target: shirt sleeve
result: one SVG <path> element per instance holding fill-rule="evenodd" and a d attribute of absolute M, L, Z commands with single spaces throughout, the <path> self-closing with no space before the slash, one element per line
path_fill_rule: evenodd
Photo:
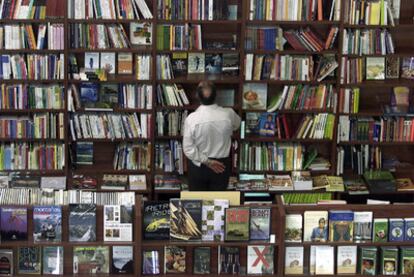
<path fill-rule="evenodd" d="M 183 151 L 186 156 L 197 166 L 199 166 L 203 163 L 205 163 L 208 159 L 208 157 L 203 153 L 201 153 L 195 144 L 194 137 L 193 139 L 191 127 L 188 121 L 189 119 L 188 117 L 185 121 L 184 125 L 183 144 Z"/>
<path fill-rule="evenodd" d="M 235 131 L 239 129 L 240 128 L 241 120 L 240 116 L 232 109 L 231 108 L 232 118 L 232 125 L 233 131 Z"/>

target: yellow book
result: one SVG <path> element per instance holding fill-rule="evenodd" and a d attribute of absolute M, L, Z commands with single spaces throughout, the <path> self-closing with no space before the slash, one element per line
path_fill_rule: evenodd
<path fill-rule="evenodd" d="M 240 192 L 238 191 L 196 191 L 198 192 L 192 191 L 194 192 L 186 191 L 181 191 L 180 196 L 181 199 L 198 200 L 200 199 L 205 200 L 224 199 L 229 200 L 229 205 L 234 206 L 240 205 Z"/>
<path fill-rule="evenodd" d="M 381 8 L 381 2 L 372 2 L 371 5 L 370 17 L 369 24 L 372 25 L 378 25 L 380 24 Z"/>

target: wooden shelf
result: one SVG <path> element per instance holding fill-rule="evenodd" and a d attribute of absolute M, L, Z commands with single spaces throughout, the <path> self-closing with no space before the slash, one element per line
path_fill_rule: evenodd
<path fill-rule="evenodd" d="M 320 82 L 316 81 L 309 81 L 291 80 L 246 80 L 243 82 L 248 83 L 265 83 L 272 84 L 291 85 L 298 85 L 296 84 L 311 85 L 330 84 L 336 84 L 336 80 L 324 80 Z"/>
<path fill-rule="evenodd" d="M 0 24 L 17 24 L 24 23 L 22 24 L 41 23 L 48 23 L 46 22 L 53 23 L 62 23 L 62 25 L 65 21 L 65 19 L 63 18 L 47 18 L 45 19 L 0 19 Z"/>
<path fill-rule="evenodd" d="M 68 50 L 69 53 L 79 54 L 80 53 L 90 52 L 109 53 L 123 53 L 146 54 L 150 54 L 152 53 L 152 49 L 136 48 L 109 48 L 103 49 L 83 48 L 79 48 L 73 49 L 73 48 Z"/>
<path fill-rule="evenodd" d="M 144 246 L 167 246 L 171 245 L 186 246 L 203 246 L 207 247 L 220 246 L 235 246 L 246 247 L 249 245 L 272 245 L 276 246 L 278 245 L 277 241 L 276 243 L 271 243 L 268 241 L 246 241 L 228 242 L 222 241 L 218 242 L 212 241 L 172 241 L 168 240 L 162 241 L 164 240 L 151 241 L 147 240 L 142 242 L 143 247 Z"/>
<path fill-rule="evenodd" d="M 341 23 L 338 21 L 330 21 L 326 20 L 320 21 L 286 21 L 266 20 L 246 20 L 246 24 L 251 25 L 290 25 L 301 26 L 305 26 L 310 25 L 308 26 L 329 25 L 327 26 L 334 25 L 338 25 Z"/>
<path fill-rule="evenodd" d="M 271 54 L 290 55 L 317 55 L 334 54 L 338 54 L 338 50 L 332 50 L 314 51 L 310 51 L 290 50 L 245 50 L 246 55 L 247 54 L 255 54 L 262 55 Z"/>
<path fill-rule="evenodd" d="M 2 52 L 5 54 L 60 54 L 64 52 L 64 49 L 58 50 L 40 49 L 1 49 L 1 53 Z"/>
<path fill-rule="evenodd" d="M 180 24 L 187 24 L 185 23 L 194 24 L 211 24 L 215 25 L 226 24 L 241 24 L 242 22 L 242 20 L 173 20 L 157 19 L 157 23 L 160 24 L 171 24 L 175 25 Z"/>
<path fill-rule="evenodd" d="M 0 84 L 2 83 L 14 85 L 12 84 L 36 84 L 40 85 L 45 84 L 61 84 L 65 82 L 64 80 L 59 79 L 49 80 L 51 79 L 42 80 L 38 80 L 20 79 L 14 79 L 6 80 L 2 79 L 4 80 L 0 80 Z"/>
<path fill-rule="evenodd" d="M 414 142 L 413 141 L 409 141 L 405 142 L 406 141 L 385 142 L 366 141 L 349 141 L 345 142 L 339 142 L 339 145 L 356 145 L 365 144 L 377 146 L 406 146 L 404 145 L 414 146 Z"/>
<path fill-rule="evenodd" d="M 93 18 L 91 19 L 67 19 L 68 23 L 78 23 L 97 24 L 116 24 L 121 23 L 119 24 L 134 23 L 139 23 L 152 22 L 155 20 L 151 19 L 104 19 L 97 19 Z"/>
<path fill-rule="evenodd" d="M 66 111 L 63 109 L 18 109 L 0 109 L 0 113 L 17 114 L 24 114 L 43 113 L 50 113 L 48 112 L 57 113 L 61 113 Z"/>
<path fill-rule="evenodd" d="M 243 139 L 241 139 L 242 141 L 261 142 L 268 142 L 287 143 L 331 143 L 334 141 L 327 139 L 299 139 L 295 138 L 285 139 L 279 139 L 275 137 L 265 137 L 251 136 L 247 136 Z"/>
<path fill-rule="evenodd" d="M 217 84 L 238 84 L 240 81 L 240 79 L 236 77 L 218 75 L 190 74 L 186 77 L 182 77 L 166 80 L 157 80 L 158 83 L 162 83 L 173 84 L 173 83 L 196 84 L 204 80 L 208 80 L 213 81 Z"/>

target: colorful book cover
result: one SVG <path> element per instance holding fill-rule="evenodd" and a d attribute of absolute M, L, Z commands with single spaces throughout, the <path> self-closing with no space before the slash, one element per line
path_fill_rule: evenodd
<path fill-rule="evenodd" d="M 62 211 L 61 207 L 57 206 L 35 206 L 33 210 L 33 223 L 34 227 L 33 236 L 35 242 L 42 242 L 46 241 L 57 242 L 61 241 L 62 233 Z"/>
<path fill-rule="evenodd" d="M 350 246 L 338 246 L 337 249 L 337 274 L 356 274 L 357 268 L 357 246 L 352 245 Z"/>
<path fill-rule="evenodd" d="M 104 241 L 132 241 L 133 225 L 133 206 L 115 205 L 104 205 Z"/>
<path fill-rule="evenodd" d="M 371 241 L 372 239 L 372 229 L 373 213 L 369 211 L 367 212 L 354 212 L 354 241 L 356 242 L 360 242 Z"/>
<path fill-rule="evenodd" d="M 253 246 L 248 246 L 247 251 L 247 274 L 270 275 L 274 275 L 274 249 L 272 245 L 265 246 L 255 245 Z"/>
<path fill-rule="evenodd" d="M 303 218 L 301 214 L 287 214 L 286 217 L 285 222 L 286 220 L 285 227 L 285 241 L 288 242 L 302 242 L 302 238 L 303 228 L 302 222 Z"/>
<path fill-rule="evenodd" d="M 206 54 L 205 57 L 205 70 L 207 74 L 220 74 L 222 71 L 223 59 L 221 54 L 213 53 L 215 54 Z"/>
<path fill-rule="evenodd" d="M 376 218 L 374 219 L 373 228 L 374 235 L 373 240 L 375 242 L 387 242 L 388 236 L 388 219 L 384 218 Z"/>
<path fill-rule="evenodd" d="M 93 204 L 69 204 L 69 241 L 74 242 L 81 242 L 96 241 L 96 206 Z"/>
<path fill-rule="evenodd" d="M 414 218 L 405 218 L 405 232 L 404 236 L 406 241 L 414 241 Z"/>
<path fill-rule="evenodd" d="M 112 260 L 111 273 L 116 274 L 133 274 L 134 272 L 134 261 L 133 257 L 134 253 L 134 249 L 133 246 L 113 246 L 112 249 Z"/>
<path fill-rule="evenodd" d="M 14 208 L 3 207 L 1 210 L 1 214 L 0 233 L 2 241 L 23 241 L 28 239 L 27 228 L 27 209 L 23 208 Z"/>
<path fill-rule="evenodd" d="M 186 75 L 188 70 L 187 67 L 187 53 L 185 52 L 173 52 L 172 55 L 172 65 L 174 76 L 178 77 L 181 76 Z"/>
<path fill-rule="evenodd" d="M 377 271 L 376 269 L 377 267 L 377 248 L 375 247 L 361 247 L 360 249 L 359 262 L 359 273 L 362 275 L 376 275 Z"/>
<path fill-rule="evenodd" d="M 159 252 L 155 250 L 151 250 L 153 251 L 143 251 L 142 273 L 145 275 L 156 275 L 160 274 L 160 267 Z"/>
<path fill-rule="evenodd" d="M 276 113 L 263 113 L 260 115 L 259 122 L 259 135 L 264 136 L 275 136 L 276 134 Z"/>
<path fill-rule="evenodd" d="M 172 239 L 183 240 L 200 240 L 202 236 L 202 200 L 190 200 L 170 199 L 170 236 Z"/>
<path fill-rule="evenodd" d="M 43 253 L 42 258 L 43 262 L 43 266 L 42 268 L 43 274 L 59 275 L 63 275 L 64 261 L 64 250 L 62 246 L 46 246 L 44 247 L 43 248 Z"/>
<path fill-rule="evenodd" d="M 249 227 L 250 219 L 249 221 L 250 213 L 250 208 L 239 207 L 237 208 L 227 208 L 225 211 L 225 241 L 249 241 Z"/>
<path fill-rule="evenodd" d="M 389 221 L 389 237 L 388 239 L 390 242 L 395 241 L 402 241 L 404 240 L 404 236 L 405 224 L 404 219 L 400 218 L 390 218 Z"/>
<path fill-rule="evenodd" d="M 285 265 L 284 272 L 285 270 L 285 275 L 296 275 L 303 274 L 304 272 L 304 248 L 302 247 L 286 247 L 285 250 Z"/>
<path fill-rule="evenodd" d="M 414 247 L 401 247 L 400 250 L 400 267 L 399 265 L 401 275 L 413 275 L 414 273 Z"/>
<path fill-rule="evenodd" d="M 203 73 L 205 72 L 205 53 L 188 53 L 188 74 Z"/>
<path fill-rule="evenodd" d="M 261 110 L 265 110 L 267 106 L 267 84 L 246 83 L 248 84 L 244 84 L 243 91 L 243 109 Z"/>
<path fill-rule="evenodd" d="M 385 78 L 385 58 L 383 57 L 367 57 L 366 60 L 366 80 L 384 80 Z"/>
<path fill-rule="evenodd" d="M 328 211 L 304 211 L 304 241 L 307 242 L 311 241 L 316 242 L 323 242 L 327 241 L 328 237 Z"/>
<path fill-rule="evenodd" d="M 0 276 L 12 276 L 14 272 L 14 264 L 13 249 L 0 249 Z"/>
<path fill-rule="evenodd" d="M 138 46 L 145 45 L 151 45 L 152 43 L 152 23 L 147 22 L 141 23 L 132 22 L 131 24 L 130 22 L 130 41 L 132 45 L 140 45 Z"/>
<path fill-rule="evenodd" d="M 41 265 L 42 261 L 41 256 L 41 247 L 19 247 L 18 250 L 18 274 L 41 274 Z"/>
<path fill-rule="evenodd" d="M 410 80 L 414 80 L 414 57 L 404 57 L 402 61 L 401 76 L 401 78 L 410 79 Z"/>
<path fill-rule="evenodd" d="M 145 201 L 143 211 L 143 236 L 145 240 L 164 240 L 170 238 L 170 206 L 169 201 Z"/>
<path fill-rule="evenodd" d="M 398 248 L 396 247 L 381 247 L 381 265 L 380 263 L 381 269 L 380 274 L 385 275 L 397 275 L 398 269 Z"/>
<path fill-rule="evenodd" d="M 231 247 L 219 246 L 218 255 L 219 259 L 218 268 L 218 273 L 221 274 L 239 274 L 240 272 L 240 248 L 236 247 Z"/>
<path fill-rule="evenodd" d="M 193 273 L 196 274 L 210 274 L 211 258 L 211 249 L 208 247 L 197 247 L 195 248 L 194 249 L 194 253 L 193 258 L 194 256 Z"/>
<path fill-rule="evenodd" d="M 269 240 L 270 238 L 271 226 L 271 208 L 251 208 L 250 211 L 250 240 Z"/>
<path fill-rule="evenodd" d="M 329 211 L 329 240 L 336 242 L 348 242 L 346 241 L 352 242 L 353 238 L 353 227 L 354 213 L 351 211 Z"/>
<path fill-rule="evenodd" d="M 182 273 L 186 272 L 186 251 L 184 247 L 174 246 L 165 246 L 164 253 L 164 273 L 168 274 L 173 273 Z"/>
<path fill-rule="evenodd" d="M 91 246 L 87 247 L 73 247 L 73 273 L 76 274 L 109 274 L 109 247 L 105 246 Z"/>

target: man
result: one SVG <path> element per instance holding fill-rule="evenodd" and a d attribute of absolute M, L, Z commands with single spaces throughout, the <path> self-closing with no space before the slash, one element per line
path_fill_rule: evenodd
<path fill-rule="evenodd" d="M 223 108 L 215 104 L 216 90 L 214 83 L 204 81 L 199 84 L 196 92 L 201 104 L 199 108 L 187 117 L 184 124 L 183 149 L 184 153 L 190 160 L 188 168 L 189 189 L 193 191 L 226 190 L 231 172 L 231 159 L 230 154 L 232 133 L 237 130 L 240 126 L 241 119 L 231 108 Z"/>

